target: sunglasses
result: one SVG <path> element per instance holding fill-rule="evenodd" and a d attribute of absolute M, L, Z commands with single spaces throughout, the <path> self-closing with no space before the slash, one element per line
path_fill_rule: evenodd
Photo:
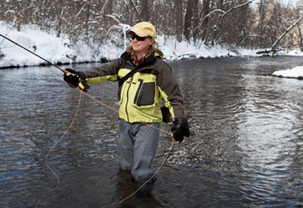
<path fill-rule="evenodd" d="M 132 40 L 137 39 L 139 41 L 143 41 L 147 38 L 152 38 L 149 36 L 141 37 L 135 34 L 131 34 L 131 38 Z"/>

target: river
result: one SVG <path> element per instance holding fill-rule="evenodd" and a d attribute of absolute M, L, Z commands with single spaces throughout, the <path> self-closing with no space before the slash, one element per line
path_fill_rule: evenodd
<path fill-rule="evenodd" d="M 76 113 L 79 100 L 79 92 L 71 88 L 54 75 L 61 77 L 62 73 L 54 67 L 33 67 L 0 70 L 1 94 L 0 108 L 0 207 L 61 207 L 146 207 L 176 207 L 180 208 L 197 207 L 303 207 L 303 80 L 290 79 L 267 76 L 277 70 L 282 70 L 303 65 L 303 59 L 299 57 L 263 57 L 261 58 L 225 58 L 186 60 L 170 62 L 184 97 L 185 111 L 190 125 L 191 135 L 180 144 L 175 145 L 165 164 L 159 172 L 152 196 L 148 197 L 134 196 L 122 203 L 114 204 L 135 192 L 135 187 L 129 175 L 119 172 L 117 158 L 118 124 L 117 113 L 109 108 L 118 109 L 117 96 L 117 83 L 110 82 L 100 85 L 92 85 L 87 93 L 101 102 L 97 102 L 86 95 L 81 95 L 79 112 L 71 128 L 62 139 L 62 136 L 71 123 Z M 154 164 L 157 169 L 166 156 L 171 144 L 171 137 L 161 132 L 161 138 Z M 69 66 L 77 70 L 86 70 L 99 64 L 84 64 Z M 170 128 L 170 124 L 163 123 L 161 128 L 167 132 Z M 46 164 L 46 156 L 47 163 L 58 177 L 58 181 Z"/>

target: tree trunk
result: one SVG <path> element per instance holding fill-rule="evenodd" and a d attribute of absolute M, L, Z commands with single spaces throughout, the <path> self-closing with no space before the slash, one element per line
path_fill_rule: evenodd
<path fill-rule="evenodd" d="M 303 45 L 302 34 L 300 25 L 298 23 L 297 27 L 298 27 L 299 38 L 298 36 L 299 39 L 300 51 L 303 52 Z"/>
<path fill-rule="evenodd" d="M 193 31 L 193 34 L 192 34 L 194 41 L 196 40 L 198 35 L 198 31 L 196 30 L 195 30 L 198 26 L 199 25 L 198 12 L 198 8 L 199 0 L 192 0 L 194 1 L 193 6 L 193 29 L 192 27 Z"/>
<path fill-rule="evenodd" d="M 182 21 L 182 0 L 177 0 L 175 1 L 176 7 L 176 33 L 177 41 L 180 42 L 182 41 L 182 24 L 183 26 Z"/>
<path fill-rule="evenodd" d="M 143 21 L 149 21 L 150 18 L 149 13 L 149 0 L 141 0 L 141 7 L 140 20 Z"/>
<path fill-rule="evenodd" d="M 203 22 L 201 27 L 203 31 L 202 36 L 202 40 L 205 42 L 207 42 L 209 34 L 209 17 L 207 17 Z M 203 20 L 205 16 L 209 14 L 210 10 L 210 0 L 203 0 L 202 18 Z"/>
<path fill-rule="evenodd" d="M 191 36 L 192 22 L 194 2 L 194 0 L 188 0 L 187 5 L 187 7 L 185 17 L 184 27 L 184 31 L 183 33 L 186 39 L 187 40 L 189 41 Z"/>

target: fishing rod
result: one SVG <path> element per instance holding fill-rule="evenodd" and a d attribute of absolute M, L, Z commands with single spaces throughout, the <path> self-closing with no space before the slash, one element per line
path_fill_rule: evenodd
<path fill-rule="evenodd" d="M 167 159 L 170 153 L 172 152 L 175 141 L 174 138 L 166 156 L 161 164 L 155 173 L 133 193 L 127 197 L 115 203 L 116 204 L 120 204 L 127 200 L 133 196 L 144 186 L 151 180 L 155 177 L 156 174 L 160 171 Z M 67 75 L 70 76 L 70 75 L 78 77 L 80 81 L 80 78 L 75 74 L 73 74 L 64 69 L 61 68 L 57 65 L 51 62 L 39 55 L 33 52 L 21 45 L 7 37 L 1 34 L 0 35 L 1 37 L 5 39 L 22 48 L 27 51 L 43 60 L 49 64 L 55 67 Z M 52 147 L 47 154 L 45 161 L 47 166 L 50 170 L 55 176 L 57 180 L 57 183 L 56 188 L 58 188 L 59 184 L 59 178 L 47 163 L 47 158 L 51 151 L 59 141 L 61 141 L 73 123 L 78 113 L 80 101 L 80 96 L 77 111 L 74 118 L 72 122 L 66 131 L 62 136 Z M 83 93 L 95 101 L 110 109 L 118 113 L 120 112 L 110 106 L 107 105 L 98 100 L 86 93 Z M 173 134 L 159 128 L 153 126 L 147 123 L 141 122 L 144 124 L 151 127 L 156 129 L 166 134 L 171 136 L 173 139 Z M 81 93 L 81 90 L 86 92 L 88 89 L 79 81 L 78 85 L 80 89 L 75 88 L 75 89 L 80 91 Z M 40 198 L 39 201 L 37 205 L 35 206 L 37 207 L 39 206 Z"/>
<path fill-rule="evenodd" d="M 67 82 L 66 83 L 71 86 L 75 88 L 77 90 L 87 92 L 88 88 L 87 88 L 81 83 L 79 76 L 59 67 L 59 66 L 51 62 L 39 55 L 33 52 L 21 45 L 7 37 L 1 34 L 0 35 L 0 36 L 18 46 L 22 48 L 27 51 L 43 60 L 49 64 L 55 67 L 64 73 L 69 76 L 77 76 L 75 77 L 79 78 L 79 82 L 78 85 L 80 89 L 76 88 Z M 110 109 L 118 113 L 119 113 L 119 111 L 108 105 L 107 105 L 99 100 L 86 93 L 84 93 L 85 95 L 89 97 L 93 100 Z M 143 123 L 146 125 L 156 129 L 167 134 L 168 135 L 172 136 L 172 134 L 161 129 L 153 126 L 147 123 Z"/>
<path fill-rule="evenodd" d="M 51 62 L 39 55 L 35 53 L 21 45 L 7 37 L 1 34 L 0 35 L 1 37 L 7 40 L 20 47 L 28 52 L 29 52 L 34 55 L 43 60 L 49 64 L 55 67 L 61 71 L 65 74 L 69 76 L 71 76 L 69 75 L 75 76 L 79 78 L 79 80 L 81 79 L 77 76 L 79 75 L 73 74 L 71 73 L 66 70 L 61 68 L 57 65 Z M 86 91 L 89 89 L 85 87 L 81 82 L 82 81 L 79 81 L 78 85 L 81 90 Z"/>
<path fill-rule="evenodd" d="M 79 76 L 59 67 L 59 66 L 51 62 L 39 55 L 35 53 L 21 45 L 7 37 L 1 34 L 0 35 L 0 36 L 18 46 L 22 48 L 27 51 L 43 60 L 49 64 L 55 67 L 67 75 L 70 76 L 70 75 L 78 77 L 79 79 L 80 80 Z M 118 113 L 120 112 L 110 106 L 107 105 L 98 100 L 86 93 L 84 94 L 86 95 L 97 102 L 110 109 Z M 173 139 L 173 134 L 170 133 L 159 128 L 153 126 L 147 123 L 141 122 L 144 124 L 151 127 L 152 128 L 154 128 L 172 137 Z M 88 89 L 80 82 L 79 81 L 78 85 L 81 90 L 86 92 Z M 68 84 L 71 86 L 73 86 L 69 84 L 70 83 L 66 83 Z"/>

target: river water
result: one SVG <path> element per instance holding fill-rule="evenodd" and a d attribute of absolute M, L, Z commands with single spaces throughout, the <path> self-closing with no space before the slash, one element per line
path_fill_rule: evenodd
<path fill-rule="evenodd" d="M 134 192 L 136 188 L 129 175 L 120 172 L 117 160 L 118 124 L 117 113 L 104 105 L 117 109 L 117 82 L 91 86 L 88 94 L 101 101 L 103 105 L 84 95 L 81 96 L 80 110 L 75 121 L 65 137 L 61 137 L 72 122 L 79 100 L 79 92 L 73 89 L 49 72 L 62 76 L 61 72 L 52 67 L 48 68 L 32 67 L 0 70 L 1 91 L 0 89 L 0 207 L 105 207 L 176 207 L 180 208 L 197 207 L 303 207 L 303 80 L 280 78 L 265 75 L 276 71 L 303 65 L 303 59 L 299 57 L 264 57 L 262 58 L 226 58 L 187 60 L 170 62 L 183 94 L 191 135 L 180 144 L 175 144 L 172 152 L 159 173 L 152 196 L 148 197 L 134 196 L 122 203 L 115 204 Z M 154 165 L 158 169 L 169 149 L 172 140 L 165 133 L 161 133 L 161 138 Z M 85 70 L 98 64 L 70 66 L 78 70 Z M 58 176 L 59 184 L 55 176 L 47 167 L 45 158 L 49 151 L 47 163 Z M 162 129 L 169 132 L 170 124 L 162 124 Z M 57 142 L 53 150 L 49 150 Z"/>

